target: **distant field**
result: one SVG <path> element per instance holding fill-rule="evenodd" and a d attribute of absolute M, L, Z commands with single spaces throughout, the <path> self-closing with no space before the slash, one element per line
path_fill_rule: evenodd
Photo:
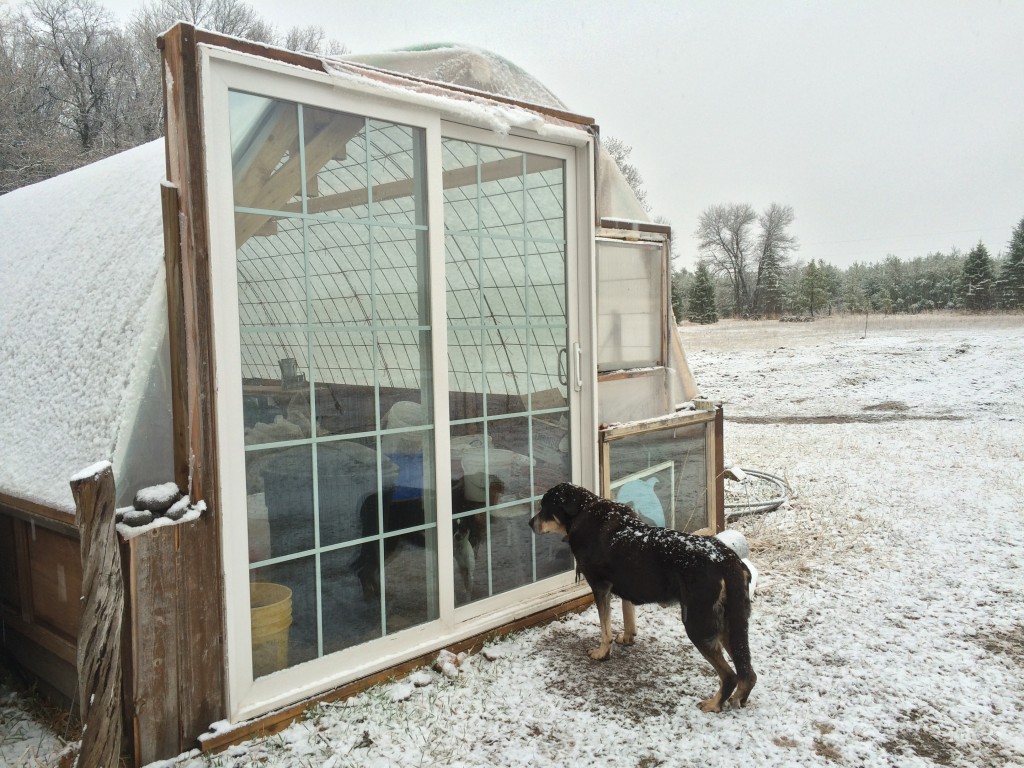
<path fill-rule="evenodd" d="M 1024 332 L 1024 314 L 1005 314 L 975 315 L 945 312 L 936 312 L 914 315 L 840 315 L 826 316 L 807 323 L 785 323 L 771 320 L 753 321 L 727 319 L 711 325 L 701 325 L 685 322 L 679 326 L 685 351 L 767 348 L 815 343 L 831 338 L 870 338 L 876 334 L 893 336 L 919 334 L 943 330 L 968 331 L 974 329 L 1002 329 L 1019 328 Z"/>

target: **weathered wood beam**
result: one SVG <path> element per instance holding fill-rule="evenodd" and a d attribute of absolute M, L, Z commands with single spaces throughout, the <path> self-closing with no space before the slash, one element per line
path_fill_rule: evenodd
<path fill-rule="evenodd" d="M 121 639 L 124 595 L 120 558 L 115 527 L 115 487 L 111 465 L 106 461 L 77 474 L 70 482 L 76 505 L 76 521 L 81 532 L 80 549 L 83 572 L 82 589 L 83 610 L 77 650 L 80 710 L 83 727 L 78 763 L 79 768 L 106 768 L 117 765 L 120 759 L 123 737 L 122 704 Z"/>
<path fill-rule="evenodd" d="M 180 279 L 181 305 L 169 307 L 168 325 L 179 328 L 185 343 L 171 349 L 171 363 L 185 389 L 174 396 L 185 409 L 186 439 L 175 444 L 175 467 L 188 466 L 187 484 L 178 486 L 195 501 L 204 500 L 208 511 L 192 525 L 176 527 L 175 539 L 180 571 L 175 577 L 181 624 L 175 632 L 179 672 L 177 689 L 164 694 L 174 698 L 179 721 L 165 724 L 178 738 L 180 747 L 175 754 L 193 746 L 199 734 L 212 722 L 226 718 L 226 701 L 223 586 L 220 513 L 222 508 L 218 478 L 217 432 L 209 234 L 197 34 L 192 25 L 178 23 L 164 34 L 160 41 L 167 77 L 163 78 L 165 90 L 167 178 L 178 190 L 180 245 L 179 269 L 173 279 Z M 148 609 L 145 601 L 155 599 L 154 595 L 138 595 L 140 612 Z M 136 676 L 147 674 L 149 670 L 135 669 Z"/>

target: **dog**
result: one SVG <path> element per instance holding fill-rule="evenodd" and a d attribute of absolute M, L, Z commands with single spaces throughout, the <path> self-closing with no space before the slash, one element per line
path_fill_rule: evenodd
<path fill-rule="evenodd" d="M 624 628 L 614 641 L 622 645 L 633 645 L 636 636 L 635 605 L 648 603 L 681 604 L 683 624 L 688 637 L 718 674 L 720 685 L 715 695 L 698 703 L 704 712 L 720 712 L 727 702 L 744 707 L 757 678 L 752 666 L 748 640 L 750 571 L 732 549 L 716 538 L 700 536 L 645 525 L 634 511 L 622 504 L 599 497 L 588 490 L 565 482 L 547 490 L 542 499 L 539 512 L 528 522 L 534 533 L 563 533 L 577 562 L 577 575 L 582 574 L 592 589 L 599 616 L 601 633 L 600 645 L 588 653 L 593 660 L 606 660 L 611 656 L 612 641 L 610 595 L 621 597 Z M 722 651 L 732 658 L 736 671 L 731 668 Z"/>

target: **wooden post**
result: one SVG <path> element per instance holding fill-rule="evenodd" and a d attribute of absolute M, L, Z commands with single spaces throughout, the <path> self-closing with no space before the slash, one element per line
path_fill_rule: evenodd
<path fill-rule="evenodd" d="M 166 694 L 174 697 L 179 716 L 178 733 L 184 750 L 193 745 L 210 724 L 227 716 L 226 708 L 223 585 L 219 515 L 221 511 L 217 461 L 217 425 L 215 409 L 215 370 L 210 282 L 210 253 L 201 114 L 200 58 L 195 27 L 179 23 L 166 32 L 159 41 L 167 77 L 163 78 L 165 91 L 167 180 L 178 189 L 174 206 L 170 192 L 164 192 L 164 216 L 174 216 L 178 231 L 167 233 L 168 258 L 175 262 L 168 271 L 168 302 L 173 384 L 175 481 L 195 501 L 205 501 L 208 511 L 196 522 L 175 528 L 176 559 L 174 588 L 180 610 L 176 629 L 177 657 L 177 689 Z M 146 600 L 155 599 L 155 595 L 137 595 L 139 612 L 147 610 Z"/>
<path fill-rule="evenodd" d="M 122 701 L 121 636 L 124 597 L 120 556 L 115 527 L 115 486 L 110 462 L 101 462 L 80 472 L 69 481 L 76 505 L 76 522 L 80 532 L 80 549 L 83 573 L 82 586 L 82 617 L 77 646 L 80 709 L 83 728 L 78 768 L 108 768 L 119 764 L 123 736 Z"/>
<path fill-rule="evenodd" d="M 714 462 L 714 475 L 715 481 L 714 485 L 715 533 L 725 530 L 724 473 L 724 412 L 720 404 L 715 407 L 714 436 L 715 445 Z M 713 490 L 709 488 L 709 492 Z"/>

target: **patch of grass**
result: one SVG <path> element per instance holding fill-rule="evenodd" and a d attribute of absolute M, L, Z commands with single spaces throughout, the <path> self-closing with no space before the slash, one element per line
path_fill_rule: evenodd
<path fill-rule="evenodd" d="M 44 727 L 65 743 L 79 739 L 81 732 L 81 723 L 77 716 L 71 711 L 71 707 L 59 705 L 50 700 L 39 691 L 36 685 L 23 674 L 5 657 L 0 657 L 0 689 L 6 689 L 15 693 L 17 698 L 17 707 L 38 724 Z"/>

